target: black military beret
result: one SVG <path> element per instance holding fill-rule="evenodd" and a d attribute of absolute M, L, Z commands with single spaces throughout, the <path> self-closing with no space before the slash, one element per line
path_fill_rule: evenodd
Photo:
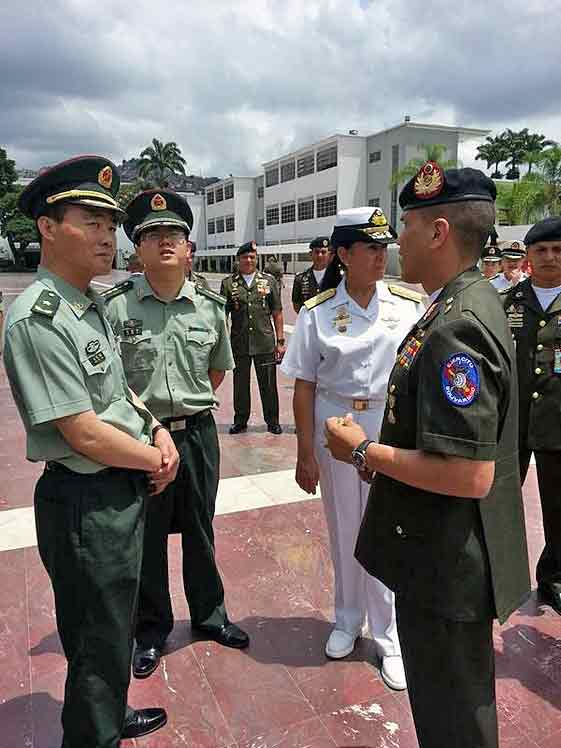
<path fill-rule="evenodd" d="M 240 255 L 256 251 L 257 245 L 255 241 L 250 241 L 241 245 L 237 251 L 236 256 L 240 256 Z"/>
<path fill-rule="evenodd" d="M 139 193 L 127 206 L 126 211 L 128 217 L 123 226 L 127 235 L 132 242 L 137 242 L 142 231 L 148 228 L 159 226 L 175 226 L 184 230 L 188 236 L 193 226 L 193 215 L 190 207 L 186 200 L 174 191 L 167 189 L 153 189 Z"/>
<path fill-rule="evenodd" d="M 309 245 L 310 250 L 318 248 L 325 248 L 329 247 L 330 243 L 329 237 L 325 236 L 318 236 L 311 241 Z"/>
<path fill-rule="evenodd" d="M 527 247 L 532 244 L 544 241 L 556 241 L 561 240 L 561 217 L 550 217 L 538 222 L 529 230 L 524 239 L 524 243 Z"/>
<path fill-rule="evenodd" d="M 494 202 L 496 195 L 496 187 L 493 181 L 480 170 L 469 168 L 442 170 L 439 164 L 434 161 L 428 161 L 419 170 L 416 176 L 411 179 L 403 188 L 399 197 L 400 206 L 404 211 L 443 204 L 470 201 L 483 201 Z"/>
<path fill-rule="evenodd" d="M 60 204 L 77 204 L 85 207 L 106 208 L 123 217 L 125 213 L 119 206 L 116 199 L 120 184 L 120 179 L 116 166 L 109 160 L 101 156 L 85 155 L 73 158 L 57 164 L 40 173 L 20 194 L 17 207 L 25 215 L 33 219 L 39 218 L 48 207 Z"/>

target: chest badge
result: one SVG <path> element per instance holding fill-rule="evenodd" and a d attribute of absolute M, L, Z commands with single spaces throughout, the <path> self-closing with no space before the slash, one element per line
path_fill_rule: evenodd
<path fill-rule="evenodd" d="M 143 329 L 143 321 L 138 319 L 128 319 L 123 322 L 122 333 L 123 338 L 130 338 L 142 335 Z"/>
<path fill-rule="evenodd" d="M 464 353 L 458 353 L 447 359 L 441 367 L 441 386 L 446 399 L 452 404 L 459 407 L 468 407 L 473 403 L 479 394 L 480 378 L 478 367 L 472 357 Z"/>
<path fill-rule="evenodd" d="M 403 368 L 409 368 L 421 347 L 423 343 L 414 336 L 411 336 L 406 342 L 398 356 L 397 363 Z"/>
<path fill-rule="evenodd" d="M 101 342 L 97 339 L 88 342 L 85 347 L 85 351 L 88 356 L 91 356 L 99 351 L 101 347 Z"/>
<path fill-rule="evenodd" d="M 335 309 L 335 316 L 332 321 L 338 333 L 343 334 L 347 332 L 348 327 L 352 321 L 352 317 L 345 304 L 340 306 Z"/>
<path fill-rule="evenodd" d="M 511 304 L 506 310 L 508 323 L 510 328 L 520 328 L 524 326 L 524 305 L 519 305 Z"/>

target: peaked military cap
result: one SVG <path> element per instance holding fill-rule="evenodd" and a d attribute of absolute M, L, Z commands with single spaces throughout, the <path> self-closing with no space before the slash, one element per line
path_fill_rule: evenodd
<path fill-rule="evenodd" d="M 498 246 L 492 245 L 491 246 L 485 247 L 483 257 L 482 255 L 482 260 L 486 262 L 498 262 L 502 260 L 501 254 L 501 250 Z"/>
<path fill-rule="evenodd" d="M 116 166 L 109 160 L 103 157 L 94 155 L 83 155 L 58 163 L 39 174 L 21 193 L 18 202 L 19 211 L 30 218 L 36 219 L 42 215 L 47 208 L 60 204 L 74 204 L 88 207 L 109 209 L 120 216 L 126 215 L 115 200 L 120 186 L 120 179 Z"/>
<path fill-rule="evenodd" d="M 160 226 L 169 226 L 181 228 L 189 235 L 193 225 L 193 216 L 192 211 L 186 200 L 174 191 L 167 189 L 151 189 L 143 192 L 136 196 L 127 206 L 127 219 L 124 223 L 123 229 L 131 241 L 136 242 L 144 229 Z"/>
<path fill-rule="evenodd" d="M 419 170 L 417 174 L 405 185 L 400 194 L 399 199 L 400 206 L 404 211 L 443 204 L 470 201 L 484 201 L 493 202 L 496 198 L 496 187 L 493 181 L 480 170 L 469 168 L 443 170 L 436 161 L 427 161 Z"/>
<path fill-rule="evenodd" d="M 561 217 L 550 217 L 538 222 L 529 230 L 524 239 L 524 244 L 528 246 L 535 243 L 545 241 L 556 241 L 561 240 Z"/>
<path fill-rule="evenodd" d="M 241 256 L 239 255 L 245 254 L 256 251 L 257 247 L 256 242 L 252 240 L 241 245 L 237 251 L 236 256 Z"/>
<path fill-rule="evenodd" d="M 510 241 L 504 242 L 501 246 L 501 252 L 502 258 L 509 259 L 518 260 L 524 258 L 526 255 L 526 251 L 525 247 L 522 242 L 516 240 L 514 241 Z"/>
<path fill-rule="evenodd" d="M 318 236 L 311 241 L 309 245 L 310 250 L 321 248 L 326 248 L 330 246 L 330 241 L 329 237 L 325 236 Z"/>
<path fill-rule="evenodd" d="M 394 242 L 397 237 L 395 230 L 390 226 L 381 208 L 368 206 L 343 210 L 338 212 L 335 220 L 335 224 L 331 238 L 332 247 L 338 247 L 338 242 L 361 241 L 378 243 L 386 245 Z"/>

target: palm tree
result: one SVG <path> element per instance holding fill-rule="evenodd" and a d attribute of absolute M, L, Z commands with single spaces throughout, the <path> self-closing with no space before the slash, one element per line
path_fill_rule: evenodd
<path fill-rule="evenodd" d="M 389 184 L 390 189 L 414 177 L 426 161 L 433 161 L 437 162 L 443 170 L 458 167 L 458 162 L 453 159 L 441 160 L 447 150 L 447 146 L 442 144 L 433 144 L 431 145 L 421 144 L 417 147 L 419 151 L 424 151 L 425 158 L 411 159 L 404 167 L 393 174 Z"/>
<path fill-rule="evenodd" d="M 536 165 L 539 175 L 545 184 L 545 191 L 546 209 L 550 215 L 557 215 L 561 214 L 561 147 L 557 144 L 540 153 L 536 160 Z"/>
<path fill-rule="evenodd" d="M 525 128 L 519 132 L 515 132 L 508 128 L 500 135 L 504 140 L 509 158 L 505 165 L 510 168 L 506 175 L 506 179 L 519 179 L 520 175 L 519 164 L 523 162 L 526 149 L 526 145 L 529 134 L 528 128 Z"/>
<path fill-rule="evenodd" d="M 499 164 L 506 160 L 508 154 L 504 140 L 502 136 L 491 137 L 487 135 L 486 142 L 477 148 L 476 160 L 481 159 L 486 161 L 488 170 L 494 165 L 495 169 L 491 176 L 492 179 L 501 179 L 503 175 L 499 170 Z"/>
<path fill-rule="evenodd" d="M 511 225 L 519 225 L 532 223 L 543 218 L 546 208 L 546 195 L 543 178 L 538 174 L 526 175 L 519 181 L 510 184 L 506 183 L 497 185 L 497 208 L 506 214 L 507 223 Z"/>
<path fill-rule="evenodd" d="M 151 146 L 146 147 L 140 154 L 139 167 L 138 173 L 141 178 L 149 180 L 159 187 L 168 187 L 168 179 L 171 175 L 179 173 L 185 175 L 185 168 L 186 160 L 181 156 L 181 151 L 175 142 L 164 143 L 154 138 Z"/>

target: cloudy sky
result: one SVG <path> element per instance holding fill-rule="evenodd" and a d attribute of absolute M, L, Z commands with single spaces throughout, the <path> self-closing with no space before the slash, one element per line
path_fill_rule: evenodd
<path fill-rule="evenodd" d="M 256 174 L 262 162 L 339 130 L 357 129 L 364 134 L 397 124 L 408 113 L 414 121 L 488 128 L 494 131 L 527 126 L 561 142 L 561 0 L 455 0 L 246 0 L 119 0 L 1 0 L 0 5 L 0 143 L 21 168 L 37 168 L 79 153 L 100 153 L 118 161 L 135 156 L 154 138 L 177 141 L 187 160 L 187 171 L 208 176 Z"/>

